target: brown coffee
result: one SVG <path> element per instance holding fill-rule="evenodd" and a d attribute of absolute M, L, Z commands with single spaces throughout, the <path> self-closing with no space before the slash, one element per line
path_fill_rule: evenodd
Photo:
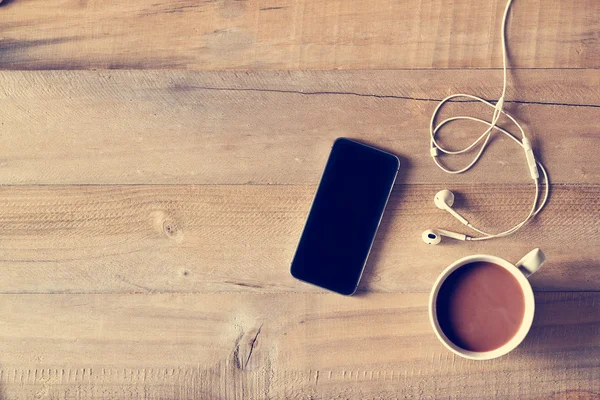
<path fill-rule="evenodd" d="M 509 272 L 502 267 L 489 262 L 474 262 L 465 265 L 452 272 L 441 285 L 436 302 L 436 312 L 440 327 L 448 339 L 461 348 L 466 350 L 480 352 L 490 351 L 498 348 L 505 344 L 516 334 L 520 327 L 524 316 L 525 306 L 524 294 L 517 279 Z"/>

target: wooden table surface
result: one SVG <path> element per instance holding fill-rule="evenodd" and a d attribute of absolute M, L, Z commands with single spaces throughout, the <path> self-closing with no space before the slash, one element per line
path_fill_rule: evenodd
<path fill-rule="evenodd" d="M 506 108 L 525 126 L 553 181 L 549 205 L 535 221 L 512 237 L 481 243 L 446 242 L 429 248 L 421 240 L 421 231 L 434 227 L 461 231 L 460 224 L 432 204 L 435 192 L 446 187 L 457 193 L 457 209 L 479 224 L 492 230 L 510 227 L 525 215 L 534 195 L 521 152 L 509 141 L 497 136 L 475 170 L 453 177 L 437 170 L 428 153 L 428 122 L 437 101 L 451 93 L 462 92 L 497 100 L 501 90 L 500 18 L 506 1 L 454 0 L 233 0 L 198 1 L 3 0 L 0 14 L 0 399 L 264 399 L 423 398 L 600 399 L 600 3 L 596 0 L 515 0 L 508 24 L 510 66 Z M 403 164 L 357 296 L 344 297 L 298 282 L 289 275 L 289 265 L 332 142 L 339 135 L 358 139 L 398 154 Z M 514 262 L 535 246 L 544 249 L 549 261 L 532 279 L 537 305 L 534 327 L 522 345 L 508 356 L 483 363 L 454 357 L 435 338 L 427 317 L 427 295 L 437 275 L 452 261 L 473 253 L 495 254 Z M 441 137 L 458 145 L 470 142 L 481 127 L 467 124 Z M 464 112 L 489 117 L 489 112 L 471 102 L 452 103 L 446 113 Z"/>

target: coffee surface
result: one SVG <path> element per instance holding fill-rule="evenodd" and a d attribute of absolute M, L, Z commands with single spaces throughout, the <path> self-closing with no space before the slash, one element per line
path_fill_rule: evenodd
<path fill-rule="evenodd" d="M 525 304 L 524 294 L 517 279 L 509 272 L 502 267 L 488 262 L 473 262 L 460 267 L 449 275 L 443 283 L 439 291 L 436 304 L 436 311 L 440 327 L 448 339 L 458 346 L 466 350 L 480 352 L 490 351 L 499 348 L 510 340 L 520 328 L 524 316 Z"/>

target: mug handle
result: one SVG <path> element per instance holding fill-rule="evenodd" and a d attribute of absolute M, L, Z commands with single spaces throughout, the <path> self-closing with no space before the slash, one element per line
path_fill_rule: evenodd
<path fill-rule="evenodd" d="M 543 252 L 538 248 L 536 248 L 525 255 L 515 266 L 527 277 L 534 273 L 546 262 L 546 258 Z"/>

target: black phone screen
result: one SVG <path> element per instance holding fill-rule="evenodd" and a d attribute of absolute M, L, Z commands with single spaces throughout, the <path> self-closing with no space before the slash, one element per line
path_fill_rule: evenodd
<path fill-rule="evenodd" d="M 399 159 L 391 154 L 345 138 L 339 138 L 334 143 L 311 208 L 292 263 L 291 272 L 294 277 L 341 294 L 349 295 L 355 292 L 368 256 L 385 207 L 394 184 L 399 166 Z"/>

